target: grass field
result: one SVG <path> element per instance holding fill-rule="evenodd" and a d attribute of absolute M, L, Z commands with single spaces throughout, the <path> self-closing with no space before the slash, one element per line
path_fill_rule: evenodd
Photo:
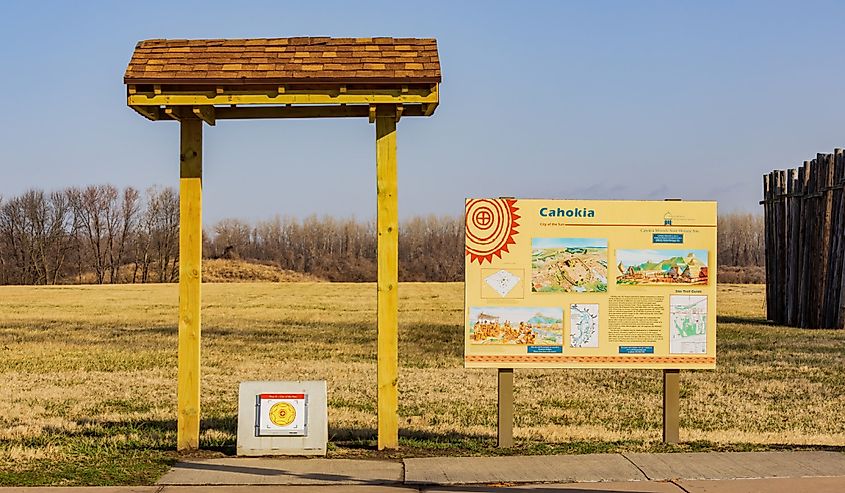
<path fill-rule="evenodd" d="M 175 458 L 176 285 L 123 286 L 0 287 L 0 485 L 61 484 L 142 484 L 154 482 Z M 575 453 L 628 450 L 738 450 L 784 448 L 827 448 L 845 451 L 845 331 L 807 331 L 766 325 L 763 315 L 763 286 L 720 286 L 717 371 L 682 371 L 682 446 L 661 446 L 660 372 L 651 370 L 520 370 L 516 372 L 516 448 L 506 453 Z M 283 284 L 204 284 L 203 373 L 203 426 L 201 445 L 207 455 L 234 453 L 238 381 L 258 379 L 324 379 L 329 382 L 330 456 L 381 456 L 375 449 L 375 289 L 374 285 L 317 283 Z M 463 284 L 403 284 L 400 291 L 400 379 L 401 449 L 390 457 L 444 454 L 499 454 L 495 447 L 495 371 L 463 369 Z"/>

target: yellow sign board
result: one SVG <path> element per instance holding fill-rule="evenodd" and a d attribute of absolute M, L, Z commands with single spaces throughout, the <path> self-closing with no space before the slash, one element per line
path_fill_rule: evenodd
<path fill-rule="evenodd" d="M 466 199 L 465 315 L 465 367 L 484 368 L 554 367 L 700 369 L 715 368 L 716 328 L 716 231 L 717 211 L 716 202 L 535 200 L 504 199 Z"/>

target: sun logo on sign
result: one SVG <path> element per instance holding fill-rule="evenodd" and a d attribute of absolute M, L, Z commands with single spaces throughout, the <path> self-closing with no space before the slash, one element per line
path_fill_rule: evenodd
<path fill-rule="evenodd" d="M 513 238 L 518 232 L 516 228 L 520 225 L 516 221 L 521 217 L 517 214 L 516 199 L 469 199 L 466 203 L 465 223 L 466 227 L 466 255 L 470 257 L 470 262 L 477 261 L 481 265 L 485 260 L 491 263 L 494 256 L 501 258 L 503 253 L 509 253 L 508 246 L 516 243 Z"/>
<path fill-rule="evenodd" d="M 296 418 L 296 410 L 292 405 L 286 402 L 278 402 L 272 406 L 269 411 L 269 417 L 271 422 L 277 426 L 281 426 L 282 427 L 290 425 Z"/>

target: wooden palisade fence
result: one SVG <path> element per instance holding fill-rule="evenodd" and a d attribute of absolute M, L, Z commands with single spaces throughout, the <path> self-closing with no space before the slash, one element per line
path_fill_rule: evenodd
<path fill-rule="evenodd" d="M 845 278 L 845 193 L 845 154 L 842 149 L 835 149 L 833 154 L 820 154 L 796 169 L 776 170 L 764 176 L 764 196 L 765 232 L 766 292 L 767 318 L 777 324 L 810 328 L 842 328 L 845 323 Z"/>

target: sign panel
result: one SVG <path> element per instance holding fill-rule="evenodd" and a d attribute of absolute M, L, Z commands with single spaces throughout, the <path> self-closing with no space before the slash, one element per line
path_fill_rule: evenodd
<path fill-rule="evenodd" d="M 272 436 L 276 435 L 287 436 L 307 436 L 307 395 L 300 393 L 279 393 L 277 394 L 259 394 L 256 399 L 256 436 Z"/>
<path fill-rule="evenodd" d="M 715 202 L 656 201 L 607 201 L 496 199 L 466 199 L 465 318 L 465 366 L 495 368 L 541 367 L 640 368 L 686 369 L 715 367 L 716 327 L 716 233 L 717 208 Z"/>

